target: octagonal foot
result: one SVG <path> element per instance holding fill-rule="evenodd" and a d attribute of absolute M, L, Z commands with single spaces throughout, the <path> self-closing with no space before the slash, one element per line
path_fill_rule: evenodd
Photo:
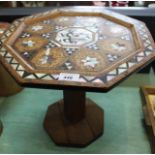
<path fill-rule="evenodd" d="M 86 146 L 100 136 L 103 132 L 103 112 L 101 108 L 97 106 L 94 102 L 87 98 L 86 103 L 86 110 L 85 117 L 81 120 L 75 123 L 71 122 L 72 121 L 67 120 L 64 114 L 64 105 L 63 100 L 56 102 L 56 103 L 49 106 L 44 122 L 44 127 L 47 132 L 49 135 L 57 145 L 68 146 L 78 147 L 82 147 Z"/>

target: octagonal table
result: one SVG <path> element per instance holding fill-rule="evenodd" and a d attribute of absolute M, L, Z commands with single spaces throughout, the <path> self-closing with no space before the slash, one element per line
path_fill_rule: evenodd
<path fill-rule="evenodd" d="M 3 45 L 0 51 L 0 60 L 7 69 L 22 86 L 57 89 L 62 89 L 64 97 L 63 99 L 49 106 L 44 121 L 44 126 L 47 132 L 56 144 L 68 146 L 85 146 L 103 134 L 103 110 L 91 100 L 86 98 L 85 93 L 87 91 L 91 91 L 106 92 L 126 77 L 146 64 L 152 61 L 155 56 L 155 48 L 154 43 L 150 34 L 144 23 L 134 19 L 97 7 L 67 7 L 57 9 L 23 18 L 14 21 L 9 28 L 1 38 L 2 43 Z"/>

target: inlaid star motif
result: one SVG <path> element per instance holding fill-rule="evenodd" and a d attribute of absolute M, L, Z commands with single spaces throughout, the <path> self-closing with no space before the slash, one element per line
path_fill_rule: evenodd
<path fill-rule="evenodd" d="M 29 47 L 34 47 L 32 46 L 36 43 L 31 40 L 27 40 L 29 41 L 24 41 L 23 44 Z"/>
<path fill-rule="evenodd" d="M 95 65 L 99 63 L 96 58 L 92 58 L 88 56 L 84 59 L 82 60 L 81 60 L 84 64 L 84 66 L 89 66 L 93 68 L 95 67 Z"/>
<path fill-rule="evenodd" d="M 25 33 L 20 36 L 23 38 L 30 37 L 30 34 L 29 33 Z"/>
<path fill-rule="evenodd" d="M 50 54 L 50 48 L 48 48 L 47 50 L 46 48 L 45 55 L 40 59 L 40 63 L 43 64 L 49 63 L 51 61 L 51 57 L 49 56 Z"/>
<path fill-rule="evenodd" d="M 46 54 L 48 56 L 50 53 L 50 48 L 47 48 L 45 52 L 45 56 Z"/>
<path fill-rule="evenodd" d="M 35 31 L 42 30 L 43 28 L 43 26 L 39 25 L 35 25 L 37 26 L 32 26 L 32 30 Z"/>
<path fill-rule="evenodd" d="M 44 55 L 40 60 L 41 65 L 42 64 L 44 64 L 48 63 L 49 57 L 46 55 Z"/>
<path fill-rule="evenodd" d="M 116 50 L 120 52 L 126 50 L 126 48 L 124 44 L 121 44 L 117 42 L 118 43 L 115 43 L 111 44 L 111 47 L 115 50 Z"/>

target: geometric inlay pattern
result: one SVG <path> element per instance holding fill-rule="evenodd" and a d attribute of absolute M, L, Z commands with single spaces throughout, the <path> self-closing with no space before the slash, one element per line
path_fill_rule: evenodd
<path fill-rule="evenodd" d="M 43 13 L 38 14 L 16 20 L 2 36 L 1 39 L 2 45 L 0 51 L 0 57 L 2 62 L 21 84 L 47 84 L 51 86 L 55 84 L 63 86 L 79 86 L 97 88 L 104 90 L 109 88 L 114 84 L 153 59 L 155 55 L 155 47 L 151 36 L 144 23 L 122 15 L 104 10 L 92 10 L 89 7 L 85 10 L 74 10 L 73 12 L 72 7 L 65 9 L 57 9 Z M 61 75 L 65 75 L 63 80 Z M 24 28 L 22 23 L 25 23 Z"/>

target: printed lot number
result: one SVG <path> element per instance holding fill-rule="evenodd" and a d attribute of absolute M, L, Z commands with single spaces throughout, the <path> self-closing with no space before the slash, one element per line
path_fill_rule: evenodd
<path fill-rule="evenodd" d="M 79 80 L 79 76 L 81 75 L 77 74 L 72 74 L 64 73 L 60 73 L 59 78 L 58 80 L 71 81 L 78 81 Z"/>

